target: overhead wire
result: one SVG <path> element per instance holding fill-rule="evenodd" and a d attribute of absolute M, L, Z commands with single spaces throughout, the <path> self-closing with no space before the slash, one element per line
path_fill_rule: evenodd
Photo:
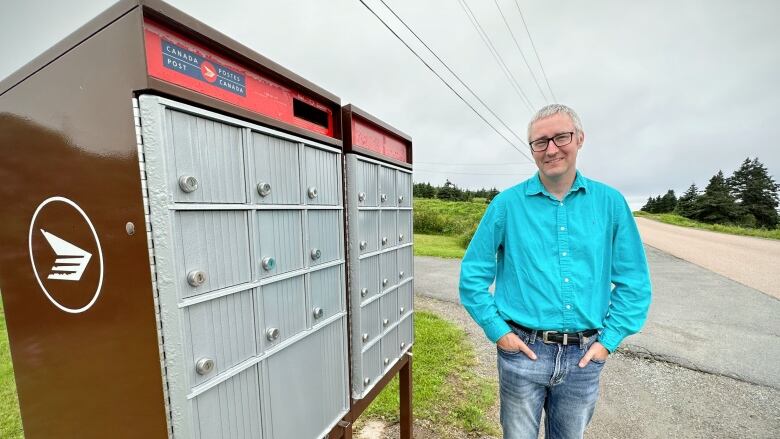
<path fill-rule="evenodd" d="M 442 82 L 482 120 L 511 146 L 532 162 L 534 161 L 526 151 L 520 148 L 503 133 L 499 130 L 482 114 L 469 102 L 449 83 L 416 51 L 370 6 L 363 0 L 358 0 L 400 41 Z M 434 55 L 438 61 L 444 65 L 451 74 L 456 77 L 461 84 L 476 98 L 510 133 L 527 146 L 527 143 L 516 133 L 469 87 L 463 81 L 413 30 L 382 0 L 380 0 L 385 7 Z"/>
<path fill-rule="evenodd" d="M 539 64 L 544 78 L 546 83 L 554 102 L 557 102 L 557 99 L 550 84 L 542 62 L 536 48 L 527 25 L 524 19 L 518 0 L 513 0 L 516 6 L 520 16 L 523 25 L 525 29 L 529 39 L 531 46 Z"/>

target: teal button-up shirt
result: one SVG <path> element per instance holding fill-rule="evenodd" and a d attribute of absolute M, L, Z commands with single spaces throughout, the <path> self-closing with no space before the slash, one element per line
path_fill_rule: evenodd
<path fill-rule="evenodd" d="M 575 332 L 588 329 L 600 329 L 599 341 L 612 353 L 625 337 L 639 331 L 646 319 L 651 297 L 651 286 L 645 253 L 632 213 L 623 196 L 616 190 L 602 183 L 587 179 L 578 172 L 573 185 L 561 202 L 545 189 L 538 175 L 502 192 L 490 203 L 462 260 L 460 279 L 460 298 L 466 309 L 493 343 L 510 331 L 507 320 L 535 329 Z M 488 290 L 495 280 L 495 294 Z"/>

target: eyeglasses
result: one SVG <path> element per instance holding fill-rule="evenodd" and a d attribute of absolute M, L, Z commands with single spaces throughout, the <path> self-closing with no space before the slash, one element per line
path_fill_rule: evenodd
<path fill-rule="evenodd" d="M 550 140 L 558 147 L 566 146 L 572 142 L 574 132 L 567 132 L 558 134 L 551 138 L 543 138 L 530 142 L 530 146 L 534 152 L 543 152 L 548 148 Z"/>

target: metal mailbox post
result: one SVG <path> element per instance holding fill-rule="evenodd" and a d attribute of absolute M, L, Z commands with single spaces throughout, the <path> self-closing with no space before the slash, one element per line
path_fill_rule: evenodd
<path fill-rule="evenodd" d="M 340 105 L 338 98 L 162 2 L 126 0 L 114 6 L 0 84 L 0 175 L 5 175 L 0 206 L 0 281 L 25 432 L 27 438 L 248 438 L 300 439 L 326 437 L 350 409 Z"/>

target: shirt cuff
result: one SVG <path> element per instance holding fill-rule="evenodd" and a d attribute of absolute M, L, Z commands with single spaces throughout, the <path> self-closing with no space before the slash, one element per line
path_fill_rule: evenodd
<path fill-rule="evenodd" d="M 495 344 L 502 336 L 512 331 L 508 324 L 504 320 L 497 316 L 497 317 L 486 323 L 482 327 L 487 337 Z"/>
<path fill-rule="evenodd" d="M 598 340 L 610 353 L 614 353 L 617 349 L 620 344 L 625 337 L 615 330 L 611 330 L 610 328 L 605 328 L 599 336 Z"/>

